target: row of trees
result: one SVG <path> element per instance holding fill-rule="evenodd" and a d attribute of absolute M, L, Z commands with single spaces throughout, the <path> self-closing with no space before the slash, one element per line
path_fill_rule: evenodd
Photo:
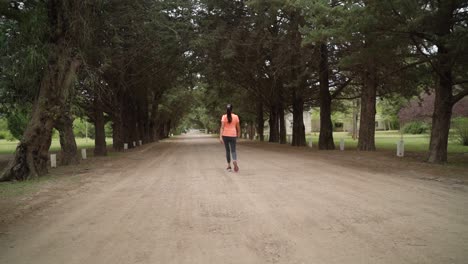
<path fill-rule="evenodd" d="M 1 180 L 21 180 L 40 176 L 47 173 L 48 152 L 54 127 L 59 131 L 61 147 L 60 159 L 62 164 L 73 164 L 79 162 L 72 124 L 75 117 L 80 115 L 95 124 L 95 155 L 106 155 L 107 150 L 104 126 L 108 121 L 112 122 L 113 146 L 116 150 L 122 150 L 125 143 L 141 140 L 145 143 L 167 137 L 171 128 L 177 125 L 181 116 L 189 109 L 190 105 L 184 105 L 190 93 L 191 67 L 187 57 L 189 39 L 193 33 L 190 18 L 192 6 L 185 1 L 122 0 L 118 1 L 94 0 L 59 0 L 31 1 L 0 1 L 2 39 L 1 110 L 3 115 L 10 116 L 25 112 L 29 119 L 13 161 L 0 176 Z"/>
<path fill-rule="evenodd" d="M 202 8 L 198 9 L 199 28 L 202 39 L 195 48 L 204 67 L 202 71 L 206 81 L 207 94 L 219 93 L 213 102 L 208 95 L 206 105 L 222 105 L 229 101 L 239 102 L 245 123 L 256 123 L 257 131 L 263 141 L 263 120 L 268 119 L 270 130 L 269 142 L 286 143 L 284 112 L 288 110 L 293 113 L 293 146 L 302 146 L 306 144 L 302 114 L 305 107 L 320 106 L 320 126 L 319 149 L 334 149 L 331 115 L 332 111 L 339 108 L 344 100 L 360 98 L 359 150 L 368 151 L 375 150 L 374 132 L 375 128 L 376 98 L 415 97 L 423 91 L 435 93 L 435 97 L 430 146 L 428 160 L 432 162 L 447 162 L 447 144 L 453 105 L 468 94 L 467 79 L 468 59 L 467 2 L 459 0 L 436 1 L 422 0 L 356 1 L 323 0 L 283 1 L 277 0 L 221 1 L 199 1 Z M 222 109 L 213 108 L 210 112 L 218 114 Z"/>
<path fill-rule="evenodd" d="M 121 151 L 124 142 L 139 141 L 152 142 L 168 135 L 171 128 L 177 127 L 187 112 L 197 121 L 216 126 L 225 103 L 234 102 L 250 130 L 255 127 L 262 141 L 264 120 L 269 121 L 269 141 L 286 143 L 285 111 L 292 111 L 294 118 L 292 146 L 302 146 L 306 144 L 302 112 L 309 107 L 319 105 L 321 118 L 319 149 L 334 149 L 331 116 L 333 110 L 343 106 L 343 100 L 360 98 L 360 124 L 358 149 L 375 151 L 374 132 L 376 97 L 408 97 L 419 94 L 424 89 L 436 93 L 429 157 L 430 162 L 443 162 L 447 160 L 447 144 L 452 106 L 467 94 L 467 2 L 462 0 L 433 1 L 429 0 L 390 0 L 381 2 L 357 0 L 161 0 L 0 0 L 1 68 L 0 80 L 1 114 L 9 116 L 21 114 L 29 118 L 13 162 L 0 176 L 1 180 L 24 179 L 45 175 L 53 128 L 59 130 L 62 149 L 61 162 L 67 164 L 79 162 L 72 126 L 74 116 L 82 116 L 94 123 L 96 131 L 96 155 L 106 155 L 104 124 L 112 121 L 114 148 Z M 213 117 L 202 121 L 196 118 L 197 113 L 209 114 Z"/>

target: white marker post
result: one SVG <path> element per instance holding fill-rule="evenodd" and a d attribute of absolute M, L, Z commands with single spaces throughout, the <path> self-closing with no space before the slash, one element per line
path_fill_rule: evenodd
<path fill-rule="evenodd" d="M 287 135 L 287 143 L 292 143 L 291 136 L 292 135 Z"/>
<path fill-rule="evenodd" d="M 50 156 L 51 166 L 52 168 L 56 168 L 57 167 L 57 163 L 56 154 L 51 154 Z"/>
<path fill-rule="evenodd" d="M 142 146 L 142 140 L 139 140 L 139 146 Z"/>
<path fill-rule="evenodd" d="M 87 154 L 86 149 L 82 149 L 81 151 L 82 159 L 85 160 L 87 159 Z"/>
<path fill-rule="evenodd" d="M 311 138 L 309 142 L 309 147 L 312 148 L 313 146 L 313 141 Z"/>
<path fill-rule="evenodd" d="M 128 150 L 128 143 L 124 143 L 124 150 Z"/>
<path fill-rule="evenodd" d="M 397 156 L 400 157 L 404 157 L 404 142 L 403 140 L 399 140 L 401 141 L 397 142 Z"/>
<path fill-rule="evenodd" d="M 344 151 L 345 147 L 345 141 L 346 140 L 342 139 L 340 141 L 340 150 L 343 151 Z"/>
<path fill-rule="evenodd" d="M 137 142 L 133 141 L 133 147 L 136 147 L 136 143 Z"/>

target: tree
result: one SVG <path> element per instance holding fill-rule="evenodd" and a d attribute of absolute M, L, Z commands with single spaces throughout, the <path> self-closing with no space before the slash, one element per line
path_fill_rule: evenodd
<path fill-rule="evenodd" d="M 346 86 L 350 83 L 350 79 L 340 69 L 338 63 L 340 59 L 343 47 L 342 30 L 342 22 L 348 14 L 345 6 L 338 1 L 321 0 L 312 2 L 308 1 L 300 1 L 305 8 L 307 22 L 304 28 L 306 34 L 305 43 L 313 43 L 315 46 L 316 54 L 315 58 L 317 62 L 315 68 L 317 72 L 316 80 L 312 80 L 312 82 L 318 82 L 318 94 L 320 109 L 320 124 L 319 149 L 324 150 L 336 149 L 333 138 L 333 126 L 331 117 L 332 113 L 332 100 L 341 94 Z"/>
<path fill-rule="evenodd" d="M 46 3 L 47 15 L 47 24 L 45 24 L 49 31 L 48 45 L 49 51 L 46 67 L 42 75 L 38 96 L 34 103 L 31 119 L 20 143 L 17 148 L 14 159 L 0 177 L 3 180 L 15 179 L 20 180 L 37 177 L 47 172 L 48 150 L 50 146 L 52 133 L 56 119 L 65 107 L 77 71 L 82 61 L 74 48 L 82 41 L 77 39 L 83 37 L 80 27 L 79 18 L 88 13 L 83 7 L 87 5 L 87 1 L 59 1 L 51 0 Z"/>
<path fill-rule="evenodd" d="M 448 139 L 453 106 L 468 94 L 467 80 L 468 56 L 468 35 L 467 14 L 468 2 L 461 0 L 433 1 L 409 1 L 391 0 L 380 6 L 380 12 L 393 21 L 397 26 L 392 34 L 404 36 L 411 41 L 414 48 L 414 54 L 425 60 L 432 70 L 435 96 L 428 161 L 432 163 L 442 163 L 447 161 L 447 153 Z"/>

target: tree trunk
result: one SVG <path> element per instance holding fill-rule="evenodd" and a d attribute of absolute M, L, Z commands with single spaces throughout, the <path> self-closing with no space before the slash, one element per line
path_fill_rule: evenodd
<path fill-rule="evenodd" d="M 68 114 L 64 114 L 56 121 L 55 126 L 59 132 L 61 149 L 60 156 L 60 165 L 66 165 L 79 164 L 80 159 L 76 142 L 73 130 L 73 121 L 72 117 Z"/>
<path fill-rule="evenodd" d="M 282 103 L 279 103 L 278 110 L 279 108 L 278 116 L 279 114 L 279 124 L 280 144 L 287 144 L 286 131 L 285 114 L 285 110 Z"/>
<path fill-rule="evenodd" d="M 360 108 L 360 103 L 358 98 L 357 100 L 353 101 L 353 111 L 352 130 L 352 136 L 353 140 L 356 140 L 358 137 L 358 125 L 359 117 L 358 112 Z"/>
<path fill-rule="evenodd" d="M 248 136 L 250 140 L 253 140 L 255 135 L 255 123 L 252 121 L 249 122 L 248 131 L 249 136 L 248 134 Z"/>
<path fill-rule="evenodd" d="M 332 100 L 329 89 L 329 76 L 328 53 L 328 49 L 326 44 L 322 43 L 320 45 L 319 77 L 320 87 L 320 123 L 319 146 L 319 150 L 331 150 L 335 149 L 333 137 L 333 126 L 331 118 L 331 106 Z"/>
<path fill-rule="evenodd" d="M 140 132 L 141 138 L 138 140 L 142 140 L 142 143 L 150 142 L 149 141 L 149 117 L 148 103 L 149 102 L 145 101 L 145 105 L 142 110 L 141 117 L 141 123 Z"/>
<path fill-rule="evenodd" d="M 102 110 L 102 106 L 98 96 L 95 96 L 94 101 L 94 116 L 95 138 L 95 142 L 94 155 L 97 156 L 106 156 L 107 154 L 107 148 L 105 130 L 105 124 L 104 115 Z"/>
<path fill-rule="evenodd" d="M 162 133 L 161 138 L 168 138 L 170 134 L 171 124 L 172 123 L 171 120 L 167 120 L 169 121 L 164 122 L 162 126 Z"/>
<path fill-rule="evenodd" d="M 137 141 L 138 133 L 137 115 L 136 114 L 137 110 L 136 110 L 134 101 L 130 98 L 128 98 L 127 111 L 125 111 L 126 115 L 125 124 L 126 122 L 127 134 L 127 141 L 129 145 L 129 148 L 133 148 L 135 147 L 133 143 Z"/>
<path fill-rule="evenodd" d="M 453 80 L 450 61 L 447 58 L 447 50 L 442 46 L 438 46 L 439 58 L 439 82 L 435 90 L 434 113 L 433 112 L 431 135 L 430 141 L 428 162 L 433 163 L 442 163 L 447 162 L 447 152 L 449 132 L 450 129 L 453 103 Z"/>
<path fill-rule="evenodd" d="M 305 131 L 304 120 L 303 122 L 304 103 L 303 99 L 301 96 L 297 96 L 295 92 L 293 94 L 293 129 L 292 142 L 292 146 L 306 146 Z"/>
<path fill-rule="evenodd" d="M 270 108 L 269 125 L 270 129 L 269 138 L 269 142 L 273 142 L 278 143 L 279 141 L 279 115 L 278 110 L 276 105 L 272 105 Z"/>
<path fill-rule="evenodd" d="M 261 103 L 257 103 L 256 121 L 256 125 L 257 133 L 259 137 L 259 140 L 263 142 L 264 140 L 264 125 L 263 108 L 263 104 L 260 102 Z"/>
<path fill-rule="evenodd" d="M 159 97 L 155 94 L 153 97 L 153 100 L 151 104 L 151 113 L 149 117 L 150 121 L 149 127 L 151 139 L 152 142 L 158 142 L 160 137 L 159 134 L 158 114 L 159 101 Z"/>
<path fill-rule="evenodd" d="M 122 135 L 123 143 L 127 143 L 129 149 L 133 147 L 131 143 L 132 122 L 131 118 L 130 109 L 130 105 L 128 95 L 125 95 L 123 101 L 122 108 L 121 106 L 122 112 L 122 120 L 121 118 L 122 126 L 122 132 L 121 130 Z"/>
<path fill-rule="evenodd" d="M 364 73 L 363 82 L 364 82 L 363 89 L 361 97 L 361 104 L 360 123 L 359 130 L 358 149 L 362 151 L 375 151 L 375 127 L 376 105 L 376 99 L 377 85 L 376 78 L 375 69 L 370 63 L 370 71 Z"/>
<path fill-rule="evenodd" d="M 118 110 L 113 117 L 112 123 L 113 133 L 113 149 L 117 151 L 122 151 L 124 147 L 123 125 L 122 121 L 122 117 L 121 110 Z"/>
<path fill-rule="evenodd" d="M 60 116 L 63 112 L 71 89 L 73 80 L 80 65 L 80 60 L 72 57 L 69 46 L 62 40 L 57 40 L 56 44 L 51 44 L 48 61 L 48 65 L 44 71 L 41 83 L 38 97 L 34 105 L 31 118 L 24 133 L 23 137 L 16 150 L 15 157 L 1 175 L 0 180 L 23 180 L 36 177 L 41 176 L 47 173 L 48 152 L 51 142 L 52 130 L 55 124 L 54 117 Z"/>

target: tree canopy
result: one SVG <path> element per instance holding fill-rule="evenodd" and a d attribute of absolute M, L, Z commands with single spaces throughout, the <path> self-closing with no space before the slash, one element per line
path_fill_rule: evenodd
<path fill-rule="evenodd" d="M 376 98 L 409 98 L 420 95 L 424 91 L 434 94 L 431 141 L 428 158 L 430 162 L 447 162 L 447 143 L 453 106 L 468 94 L 468 47 L 467 2 L 462 0 L 433 1 L 415 0 L 364 1 L 360 0 L 188 0 L 61 0 L 0 0 L 0 115 L 7 118 L 21 140 L 14 160 L 1 176 L 4 180 L 33 178 L 47 173 L 47 156 L 53 128 L 59 131 L 62 148 L 61 159 L 65 165 L 78 162 L 72 126 L 75 117 L 85 118 L 95 125 L 96 155 L 106 155 L 105 126 L 112 123 L 113 149 L 122 150 L 125 143 L 141 141 L 148 143 L 167 137 L 174 131 L 190 126 L 202 127 L 215 132 L 226 103 L 232 103 L 241 118 L 243 131 L 262 140 L 267 133 L 270 142 L 287 143 L 285 117 L 288 112 L 293 115 L 292 146 L 306 146 L 303 112 L 311 107 L 320 107 L 320 149 L 335 149 L 331 117 L 333 110 L 353 105 L 345 102 L 358 99 L 360 108 L 359 141 L 358 148 L 363 151 L 374 151 Z M 263 131 L 266 121 L 270 131 Z"/>

